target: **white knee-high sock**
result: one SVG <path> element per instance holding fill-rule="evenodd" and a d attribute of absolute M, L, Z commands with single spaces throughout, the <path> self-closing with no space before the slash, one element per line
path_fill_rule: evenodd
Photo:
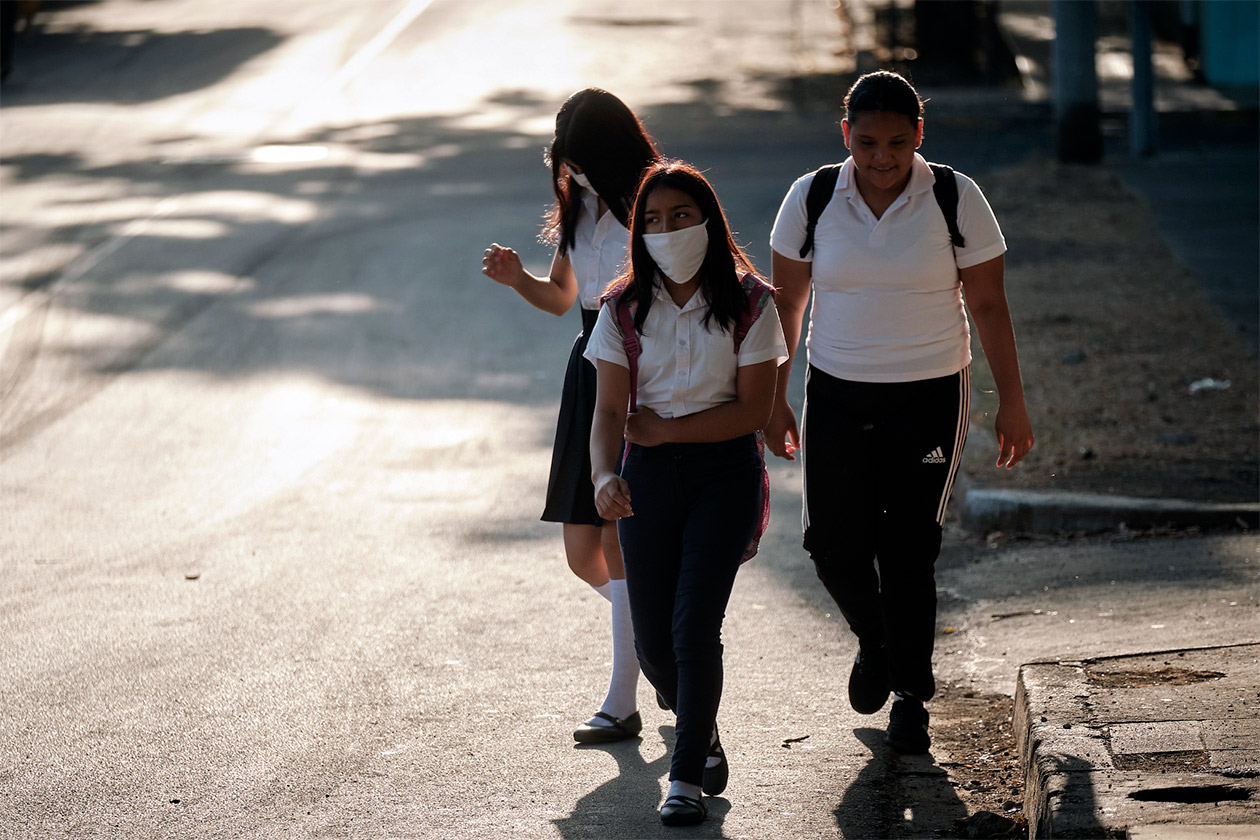
<path fill-rule="evenodd" d="M 604 584 L 599 586 L 590 585 L 592 589 L 606 600 L 611 601 L 612 599 L 611 588 L 611 579 Z"/>
<path fill-rule="evenodd" d="M 625 718 L 637 710 L 637 686 L 640 671 L 634 644 L 634 634 L 625 579 L 611 579 L 609 583 L 612 608 L 613 668 L 609 691 L 601 711 L 618 718 Z"/>

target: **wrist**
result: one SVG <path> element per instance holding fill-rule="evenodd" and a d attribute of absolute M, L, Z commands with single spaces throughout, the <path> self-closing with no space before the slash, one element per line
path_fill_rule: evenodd
<path fill-rule="evenodd" d="M 508 286 L 519 293 L 522 292 L 529 277 L 528 273 L 521 267 L 511 278 L 508 283 Z"/>

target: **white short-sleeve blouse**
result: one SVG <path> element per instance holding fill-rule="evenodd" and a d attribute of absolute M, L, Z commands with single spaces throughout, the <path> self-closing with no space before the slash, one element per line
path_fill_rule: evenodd
<path fill-rule="evenodd" d="M 642 351 L 638 361 L 637 403 L 666 418 L 686 416 L 735 400 L 738 368 L 772 360 L 781 365 L 787 358 L 787 348 L 774 301 L 768 301 L 741 344 L 738 357 L 735 352 L 733 336 L 714 323 L 704 326 L 705 302 L 699 291 L 681 308 L 675 304 L 666 291 L 658 285 L 640 337 Z M 601 359 L 623 367 L 629 367 L 620 330 L 610 304 L 601 310 L 584 355 L 594 365 Z"/>
<path fill-rule="evenodd" d="M 580 192 L 582 205 L 574 234 L 575 241 L 568 254 L 578 287 L 578 299 L 582 309 L 598 310 L 604 289 L 621 274 L 625 266 L 628 250 L 629 232 L 618 220 L 613 212 L 607 211 L 597 219 L 598 196 L 582 188 Z"/>
<path fill-rule="evenodd" d="M 800 256 L 806 228 L 805 204 L 812 173 L 796 180 L 782 203 L 771 236 L 772 250 L 790 259 L 810 261 L 814 295 L 807 341 L 808 363 L 833 376 L 854 381 L 883 382 L 911 381 L 951 375 L 971 363 L 970 336 L 958 271 L 1000 256 L 1007 250 L 998 223 L 982 192 L 970 178 L 958 173 L 958 225 L 967 245 L 954 251 L 943 214 L 932 191 L 935 178 L 926 161 L 916 153 L 909 184 L 878 220 L 857 191 L 852 158 L 841 165 L 835 193 L 817 222 L 813 252 Z"/>

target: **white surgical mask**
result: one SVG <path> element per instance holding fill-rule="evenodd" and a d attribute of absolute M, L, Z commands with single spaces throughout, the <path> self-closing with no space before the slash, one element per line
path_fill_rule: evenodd
<path fill-rule="evenodd" d="M 673 282 L 681 284 L 689 281 L 696 275 L 704 260 L 708 246 L 707 220 L 696 225 L 669 232 L 643 235 L 643 239 L 649 253 L 662 273 Z"/>
<path fill-rule="evenodd" d="M 594 192 L 594 191 L 587 177 L 584 173 L 576 172 L 571 167 L 567 167 L 570 176 L 573 181 L 583 188 L 589 191 Z"/>

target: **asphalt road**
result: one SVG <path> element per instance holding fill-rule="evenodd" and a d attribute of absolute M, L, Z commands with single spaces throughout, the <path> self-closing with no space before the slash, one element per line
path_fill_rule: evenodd
<path fill-rule="evenodd" d="M 792 178 L 840 155 L 833 114 L 836 26 L 824 4 L 797 2 L 562 2 L 418 0 L 349 4 L 108 1 L 67 5 L 20 47 L 2 102 L 0 342 L 0 837 L 660 837 L 656 811 L 667 770 L 671 728 L 643 685 L 644 739 L 607 749 L 575 749 L 569 733 L 600 699 L 608 676 L 605 605 L 566 571 L 556 528 L 538 522 L 562 365 L 579 320 L 538 314 L 478 274 L 481 249 L 494 240 L 518 247 L 535 270 L 550 258 L 534 237 L 549 191 L 541 156 L 557 105 L 575 88 L 604 85 L 636 107 L 667 151 L 705 166 L 760 265 L 774 211 Z M 760 557 L 742 572 L 729 610 L 723 726 L 733 781 L 699 836 L 861 838 L 936 830 L 967 809 L 945 777 L 892 759 L 875 737 L 885 721 L 849 711 L 843 686 L 853 648 L 798 547 L 799 475 L 782 463 L 774 468 L 774 517 Z M 1117 616 L 1177 613 L 1179 634 L 1219 642 L 1254 623 L 1254 547 L 1243 538 L 1213 537 L 1166 543 L 986 546 L 957 539 L 942 558 L 943 626 L 958 625 L 942 657 L 942 678 L 1009 692 L 1017 657 L 1071 645 L 1113 653 Z M 1081 567 L 1101 577 L 1118 552 L 1141 588 L 1077 582 Z M 1020 610 L 1055 604 L 1056 616 L 992 622 L 1015 599 Z M 997 657 L 1005 626 L 1026 630 Z M 1165 586 L 1170 563 L 1187 577 Z"/>

